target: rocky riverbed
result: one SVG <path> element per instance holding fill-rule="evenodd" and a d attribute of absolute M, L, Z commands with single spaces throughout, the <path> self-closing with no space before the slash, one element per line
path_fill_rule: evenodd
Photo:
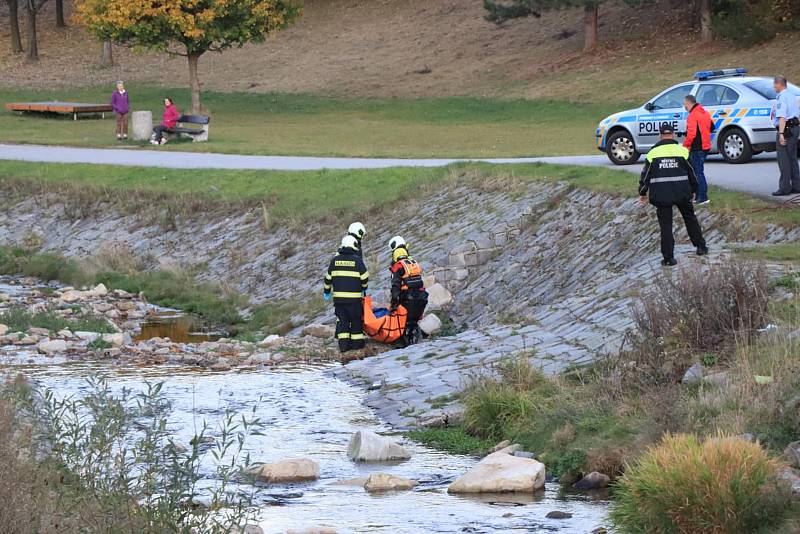
<path fill-rule="evenodd" d="M 254 405 L 265 424 L 263 435 L 250 437 L 245 448 L 254 461 L 266 464 L 254 472 L 261 488 L 256 493 L 257 523 L 264 532 L 384 532 L 389 533 L 450 532 L 590 532 L 603 527 L 607 506 L 606 497 L 563 492 L 556 482 L 545 482 L 545 466 L 512 448 L 495 453 L 480 464 L 480 458 L 445 454 L 403 439 L 364 404 L 364 391 L 332 377 L 331 371 L 341 366 L 336 360 L 327 326 L 309 326 L 303 336 L 269 337 L 257 344 L 225 339 L 184 344 L 160 337 L 141 340 L 142 325 L 165 314 L 138 296 L 100 286 L 78 290 L 36 280 L 0 277 L 0 316 L 18 322 L 25 316 L 48 326 L 0 326 L 0 374 L 22 373 L 41 386 L 52 388 L 58 396 L 80 397 L 89 391 L 86 377 L 103 377 L 113 391 L 141 391 L 147 382 L 161 382 L 172 411 L 168 422 L 176 443 L 188 443 L 198 427 L 208 422 L 213 436 L 226 412 L 248 413 Z M 200 488 L 214 485 L 214 461 L 205 454 Z M 503 470 L 513 464 L 514 477 L 508 479 Z M 517 489 L 516 493 L 486 493 L 491 490 Z M 92 325 L 95 331 L 73 329 Z"/>
<path fill-rule="evenodd" d="M 271 366 L 286 363 L 336 361 L 338 355 L 333 345 L 331 327 L 310 324 L 304 331 L 306 335 L 296 337 L 268 336 L 257 343 L 242 341 L 200 333 L 194 336 L 206 340 L 196 343 L 181 342 L 165 337 L 150 337 L 144 335 L 152 324 L 167 325 L 181 317 L 173 311 L 163 309 L 146 302 L 143 297 L 120 290 L 109 290 L 103 284 L 82 290 L 28 278 L 0 277 L 0 350 L 8 354 L 35 352 L 44 356 L 66 360 L 96 359 L 144 365 L 173 364 L 198 367 L 215 371 L 227 371 L 233 368 Z M 178 337 L 186 337 L 182 331 Z"/>

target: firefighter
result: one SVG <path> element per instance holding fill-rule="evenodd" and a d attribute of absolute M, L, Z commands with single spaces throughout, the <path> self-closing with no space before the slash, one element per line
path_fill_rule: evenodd
<path fill-rule="evenodd" d="M 422 275 L 422 267 L 410 256 L 407 243 L 400 235 L 391 239 L 389 246 L 392 252 L 392 264 L 390 270 L 392 274 L 391 293 L 391 305 L 394 310 L 399 304 L 406 308 L 408 315 L 405 331 L 401 342 L 405 345 L 415 344 L 420 338 L 418 323 L 422 317 L 427 303 L 428 295 L 425 290 Z"/>
<path fill-rule="evenodd" d="M 688 160 L 689 151 L 674 140 L 674 128 L 665 122 L 660 128 L 661 140 L 648 152 L 645 165 L 641 174 L 639 187 L 640 203 L 645 205 L 648 201 L 656 207 L 661 237 L 662 265 L 669 267 L 678 264 L 674 258 L 673 215 L 673 206 L 677 207 L 683 217 L 687 231 L 692 243 L 696 248 L 696 254 L 702 256 L 708 254 L 708 249 L 692 204 L 698 191 L 698 182 L 693 169 Z"/>
<path fill-rule="evenodd" d="M 355 237 L 347 234 L 342 240 L 338 253 L 331 261 L 325 275 L 323 296 L 326 301 L 333 300 L 336 318 L 337 318 L 336 333 L 340 352 L 362 349 L 365 345 L 365 337 L 363 331 L 363 313 L 362 298 L 368 288 L 369 274 L 358 249 L 358 243 Z"/>
<path fill-rule="evenodd" d="M 352 236 L 356 239 L 358 248 L 358 253 L 363 257 L 362 245 L 362 241 L 366 233 L 366 230 L 364 224 L 360 222 L 353 222 L 348 228 L 348 235 Z"/>

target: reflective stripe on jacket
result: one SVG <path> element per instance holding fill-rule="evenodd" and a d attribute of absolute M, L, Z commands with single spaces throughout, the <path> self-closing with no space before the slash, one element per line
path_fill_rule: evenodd
<path fill-rule="evenodd" d="M 392 275 L 391 293 L 392 303 L 398 303 L 402 292 L 411 291 L 420 291 L 424 290 L 424 284 L 422 276 L 422 268 L 413 258 L 408 256 L 400 258 L 390 269 Z"/>
<path fill-rule="evenodd" d="M 369 273 L 360 255 L 354 249 L 342 248 L 331 261 L 324 278 L 324 292 L 332 295 L 334 302 L 344 303 L 358 301 L 362 298 L 363 292 L 367 290 L 369 281 Z"/>
<path fill-rule="evenodd" d="M 641 174 L 639 188 L 639 196 L 645 196 L 649 194 L 650 203 L 654 205 L 670 205 L 691 200 L 692 196 L 698 189 L 698 183 L 694 172 L 688 161 L 688 150 L 673 140 L 666 140 L 658 143 L 648 152 L 643 170 Z"/>

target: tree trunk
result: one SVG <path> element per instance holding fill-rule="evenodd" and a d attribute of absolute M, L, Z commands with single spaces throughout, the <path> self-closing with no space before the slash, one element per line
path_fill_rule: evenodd
<path fill-rule="evenodd" d="M 584 52 L 591 52 L 596 48 L 598 39 L 598 19 L 599 5 L 595 2 L 585 3 L 584 12 L 584 27 L 585 33 Z"/>
<path fill-rule="evenodd" d="M 113 52 L 112 45 L 111 41 L 105 40 L 102 44 L 101 60 L 100 63 L 101 67 L 110 67 L 114 64 L 113 57 Z"/>
<path fill-rule="evenodd" d="M 36 25 L 37 7 L 34 0 L 27 0 L 26 4 L 27 18 L 27 59 L 33 61 L 38 60 L 38 47 L 36 29 Z"/>
<path fill-rule="evenodd" d="M 18 17 L 18 0 L 6 0 L 9 8 L 11 43 L 11 47 L 12 53 L 17 54 L 23 52 L 21 41 L 20 31 Z"/>
<path fill-rule="evenodd" d="M 701 34 L 701 39 L 702 43 L 707 44 L 712 42 L 714 38 L 712 27 L 712 0 L 700 0 L 700 12 Z"/>
<path fill-rule="evenodd" d="M 63 0 L 55 0 L 56 8 L 56 26 L 62 28 L 66 26 L 64 15 Z"/>
<path fill-rule="evenodd" d="M 201 53 L 189 53 L 188 56 L 191 102 L 192 113 L 197 114 L 201 113 L 201 91 L 198 73 L 198 64 Z"/>

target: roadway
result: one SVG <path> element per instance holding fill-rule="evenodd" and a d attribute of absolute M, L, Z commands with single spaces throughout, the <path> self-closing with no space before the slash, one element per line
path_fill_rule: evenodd
<path fill-rule="evenodd" d="M 99 164 L 184 169 L 238 169 L 298 171 L 328 169 L 375 169 L 401 166 L 406 167 L 437 167 L 457 162 L 474 161 L 502 164 L 539 162 L 616 168 L 634 173 L 640 173 L 641 164 L 629 166 L 616 167 L 602 154 L 578 156 L 517 158 L 437 159 L 355 158 L 290 156 L 262 156 L 156 150 L 88 148 L 30 145 L 0 144 L 0 160 L 16 160 L 32 162 Z M 770 193 L 777 188 L 778 172 L 774 154 L 761 154 L 748 164 L 738 165 L 726 164 L 719 155 L 710 157 L 706 165 L 706 172 L 709 183 L 724 188 L 770 198 Z"/>

